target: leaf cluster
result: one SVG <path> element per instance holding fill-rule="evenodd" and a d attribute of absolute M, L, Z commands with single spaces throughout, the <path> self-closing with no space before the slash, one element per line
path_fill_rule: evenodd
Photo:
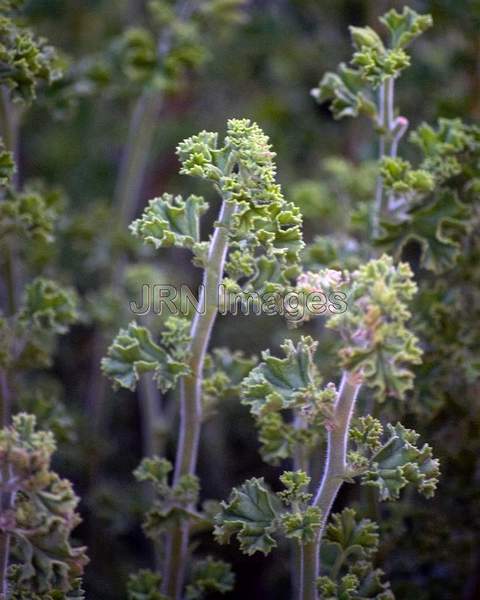
<path fill-rule="evenodd" d="M 19 599 L 38 593 L 40 598 L 81 598 L 79 579 L 88 560 L 83 547 L 72 546 L 70 541 L 71 531 L 81 522 L 76 510 L 78 500 L 69 481 L 60 479 L 50 468 L 51 458 L 56 446 L 51 432 L 37 431 L 35 416 L 20 413 L 13 417 L 12 426 L 0 431 L 0 453 L 7 477 L 2 480 L 1 488 L 2 494 L 9 494 L 13 496 L 12 508 L 3 514 L 3 527 L 12 535 L 14 560 L 12 564 L 10 576 Z"/>
<path fill-rule="evenodd" d="M 327 322 L 327 327 L 339 332 L 343 341 L 340 353 L 342 365 L 348 370 L 360 374 L 365 384 L 372 389 L 376 399 L 382 402 L 388 395 L 402 399 L 408 390 L 412 388 L 413 373 L 408 369 L 408 365 L 419 363 L 421 352 L 417 338 L 406 326 L 411 315 L 407 307 L 417 289 L 413 279 L 412 271 L 406 262 L 395 266 L 392 258 L 385 255 L 378 259 L 373 259 L 350 275 L 350 290 L 348 296 L 348 310 L 343 313 L 330 315 Z"/>
<path fill-rule="evenodd" d="M 390 35 L 389 44 L 386 46 L 379 35 L 370 27 L 350 27 L 350 31 L 354 50 L 350 65 L 341 64 L 337 73 L 327 72 L 317 87 L 312 90 L 313 97 L 320 103 L 329 101 L 334 118 L 355 117 L 364 114 L 375 122 L 379 119 L 372 92 L 387 80 L 397 78 L 410 64 L 410 58 L 405 49 L 414 39 L 433 25 L 430 15 L 420 15 L 407 6 L 400 13 L 393 9 L 380 18 L 381 23 L 386 27 Z"/>
<path fill-rule="evenodd" d="M 228 502 L 221 502 L 221 510 L 216 516 L 214 534 L 217 541 L 222 544 L 228 543 L 233 535 L 237 538 L 242 552 L 249 555 L 259 552 L 268 555 L 277 545 L 277 536 L 282 535 L 303 545 L 312 541 L 321 527 L 321 512 L 318 508 L 306 505 L 311 495 L 307 492 L 310 479 L 304 472 L 284 472 L 280 479 L 286 489 L 278 494 L 273 493 L 262 478 L 253 478 L 246 481 L 239 487 L 233 489 Z"/>
<path fill-rule="evenodd" d="M 398 499 L 403 488 L 411 484 L 428 499 L 434 495 L 440 473 L 438 459 L 433 458 L 431 448 L 427 443 L 420 447 L 416 445 L 419 435 L 414 431 L 406 428 L 399 423 L 395 425 L 387 424 L 385 438 L 382 440 L 384 431 L 379 421 L 371 416 L 359 418 L 358 424 L 351 429 L 350 436 L 355 448 L 349 454 L 352 476 L 359 476 L 362 484 L 378 488 L 380 500 L 387 500 Z"/>
<path fill-rule="evenodd" d="M 188 361 L 189 329 L 189 320 L 170 316 L 161 335 L 160 345 L 156 343 L 148 329 L 134 322 L 130 323 L 127 329 L 121 329 L 108 350 L 107 357 L 102 358 L 102 370 L 113 382 L 113 386 L 126 388 L 134 391 L 141 375 L 150 372 L 158 386 L 163 391 L 174 388 L 179 378 L 189 372 Z"/>
<path fill-rule="evenodd" d="M 378 549 L 378 526 L 368 519 L 358 519 L 353 509 L 347 508 L 340 513 L 333 514 L 325 532 L 321 547 L 321 554 L 322 572 L 327 573 L 318 579 L 318 587 L 322 598 L 330 600 L 364 600 L 368 599 L 385 600 L 393 600 L 394 596 L 388 583 L 382 581 L 383 573 L 380 569 L 375 569 L 372 562 Z"/>
<path fill-rule="evenodd" d="M 321 380 L 314 359 L 317 344 L 311 337 L 302 337 L 296 346 L 290 339 L 281 346 L 286 358 L 273 357 L 268 350 L 262 353 L 262 362 L 250 371 L 241 384 L 241 393 L 242 403 L 248 406 L 257 423 L 261 445 L 260 451 L 264 460 L 273 464 L 292 456 L 297 446 L 313 447 L 317 444 L 332 414 L 332 408 L 336 393 L 335 386 L 330 384 L 322 389 Z M 296 416 L 292 420 L 292 411 Z"/>

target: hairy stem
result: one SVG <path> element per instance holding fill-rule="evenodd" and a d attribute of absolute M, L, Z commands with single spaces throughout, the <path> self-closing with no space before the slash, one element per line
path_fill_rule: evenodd
<path fill-rule="evenodd" d="M 218 290 L 222 280 L 225 261 L 228 248 L 228 230 L 235 208 L 232 203 L 223 202 L 218 221 L 210 245 L 199 301 L 200 310 L 196 312 L 192 323 L 189 366 L 191 373 L 180 381 L 180 414 L 179 437 L 175 465 L 174 484 L 178 483 L 182 476 L 195 474 L 197 462 L 202 418 L 202 388 L 204 361 L 214 323 L 218 312 Z M 170 598 L 179 599 L 182 591 L 188 549 L 189 525 L 186 523 L 172 532 L 168 540 L 164 584 L 164 590 Z"/>
<path fill-rule="evenodd" d="M 360 386 L 356 377 L 347 371 L 343 373 L 334 411 L 334 425 L 328 434 L 327 443 L 327 455 L 325 467 L 321 482 L 313 501 L 313 506 L 319 507 L 322 512 L 322 520 L 320 529 L 315 540 L 311 543 L 304 546 L 303 553 L 303 579 L 301 600 L 317 600 L 316 581 L 319 575 L 319 554 L 321 541 L 330 512 L 347 470 L 347 454 L 350 424 Z"/>
<path fill-rule="evenodd" d="M 302 580 L 301 583 L 298 596 L 299 600 L 317 600 L 318 596 L 316 583 L 318 576 L 318 561 L 319 543 L 317 539 L 304 545 L 301 550 L 301 556 L 302 566 L 300 571 Z"/>

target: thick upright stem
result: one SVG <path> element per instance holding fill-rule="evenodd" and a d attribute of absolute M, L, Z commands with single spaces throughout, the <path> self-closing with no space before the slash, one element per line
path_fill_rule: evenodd
<path fill-rule="evenodd" d="M 318 560 L 319 544 L 317 540 L 315 540 L 303 546 L 301 555 L 302 565 L 300 573 L 302 579 L 298 596 L 299 600 L 317 600 L 318 595 L 316 582 L 318 577 Z"/>
<path fill-rule="evenodd" d="M 196 312 L 192 323 L 189 367 L 191 373 L 182 379 L 180 385 L 180 428 L 175 465 L 174 484 L 178 482 L 183 475 L 194 475 L 196 468 L 202 420 L 202 382 L 205 357 L 214 323 L 218 312 L 218 292 L 223 276 L 224 265 L 228 247 L 228 228 L 236 206 L 223 202 L 216 228 L 211 241 L 199 301 L 200 310 Z M 181 595 L 187 558 L 189 534 L 189 525 L 187 523 L 172 532 L 168 540 L 164 584 L 164 590 L 170 598 L 177 600 Z"/>
<path fill-rule="evenodd" d="M 320 485 L 313 501 L 313 505 L 321 509 L 322 513 L 322 519 L 321 526 L 316 539 L 311 543 L 305 546 L 303 550 L 303 580 L 301 600 L 317 600 L 316 581 L 319 575 L 319 555 L 321 540 L 330 512 L 347 470 L 347 454 L 350 424 L 360 386 L 356 377 L 348 372 L 344 372 L 342 378 L 335 406 L 334 419 L 334 424 L 328 435 L 327 442 L 327 455 L 324 473 Z"/>

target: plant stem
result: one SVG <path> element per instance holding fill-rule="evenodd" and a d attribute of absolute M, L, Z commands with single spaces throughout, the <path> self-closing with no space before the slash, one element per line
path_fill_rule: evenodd
<path fill-rule="evenodd" d="M 381 84 L 379 89 L 378 110 L 378 126 L 380 130 L 379 143 L 379 160 L 386 156 L 393 158 L 397 157 L 398 149 L 398 145 L 408 128 L 408 120 L 403 117 L 395 117 L 394 92 L 395 94 L 395 78 L 390 78 Z M 385 212 L 388 213 L 391 208 L 391 198 L 389 198 L 386 207 L 384 200 L 384 189 L 383 180 L 380 173 L 377 178 L 375 196 L 375 207 L 373 219 L 373 233 L 374 237 L 378 236 L 381 217 Z"/>
<path fill-rule="evenodd" d="M 132 112 L 128 129 L 127 139 L 121 159 L 114 192 L 114 202 L 118 217 L 118 225 L 121 230 L 126 228 L 135 215 L 149 160 L 154 137 L 157 130 L 157 121 L 164 99 L 164 93 L 158 90 L 145 89 L 136 102 Z M 139 385 L 138 394 L 143 424 L 143 434 L 145 447 L 154 453 L 160 453 L 162 448 L 155 443 L 159 421 L 163 419 L 157 391 L 153 390 L 153 384 L 149 382 Z M 105 350 L 103 335 L 99 331 L 93 344 L 102 349 L 100 357 L 96 356 L 92 371 L 91 383 L 89 396 L 95 412 L 100 412 L 105 389 L 99 395 L 100 401 L 95 402 L 95 391 L 102 388 L 100 381 L 103 376 L 99 367 L 100 359 Z M 172 31 L 167 27 L 159 37 L 157 45 L 157 58 L 159 62 L 166 57 L 172 46 Z M 112 278 L 113 287 L 118 289 L 122 286 L 126 263 L 126 256 L 122 253 L 117 259 Z M 177 0 L 176 12 L 180 21 L 186 21 L 196 9 L 196 3 L 191 0 Z M 100 421 L 101 416 L 97 416 L 96 421 Z"/>
<path fill-rule="evenodd" d="M 16 160 L 18 146 L 18 117 L 10 100 L 9 91 L 3 86 L 0 92 L 0 124 L 3 141 L 7 150 L 11 152 Z M 14 244 L 5 244 L 4 253 L 4 258 L 6 289 L 6 301 L 5 314 L 13 315 L 17 309 L 17 293 L 18 279 L 16 255 Z M 3 429 L 10 424 L 12 399 L 11 388 L 12 374 L 4 370 L 0 370 L 0 425 Z M 0 600 L 6 600 L 8 593 L 8 572 L 10 548 L 10 534 L 8 530 L 0 531 Z M 15 500 L 15 491 L 5 491 L 0 494 L 0 515 L 5 518 L 5 513 L 13 508 Z M 1 470 L 2 484 L 10 479 L 11 468 L 5 460 Z M 18 167 L 13 176 L 12 184 L 14 188 L 18 189 Z"/>
<path fill-rule="evenodd" d="M 0 407 L 0 427 L 3 428 L 8 426 L 10 421 L 10 413 L 9 409 L 11 400 L 10 388 L 8 380 L 8 376 L 6 371 L 2 369 L 0 372 L 0 400 L 1 398 Z"/>
<path fill-rule="evenodd" d="M 182 378 L 180 385 L 180 414 L 179 437 L 175 465 L 174 486 L 184 475 L 195 475 L 202 419 L 202 394 L 203 372 L 205 357 L 214 323 L 218 312 L 218 290 L 222 280 L 225 261 L 228 248 L 228 230 L 236 205 L 223 201 L 218 220 L 210 245 L 199 301 L 200 310 L 195 313 L 190 333 L 191 337 L 189 366 L 190 374 Z M 165 568 L 164 588 L 169 598 L 179 599 L 182 591 L 188 549 L 189 531 L 189 524 L 185 523 L 169 535 Z"/>
<path fill-rule="evenodd" d="M 0 600 L 6 600 L 8 592 L 8 573 L 10 546 L 10 533 L 6 530 L 2 531 L 0 527 Z M 0 392 L 1 400 L 0 404 L 1 412 L 1 426 L 6 428 L 10 419 L 9 409 L 11 400 L 7 373 L 3 369 L 0 373 Z M 15 493 L 11 491 L 5 491 L 0 494 L 0 515 L 6 523 L 5 513 L 13 508 Z M 10 468 L 7 462 L 4 462 L 1 469 L 2 480 L 2 484 L 10 479 Z"/>
<path fill-rule="evenodd" d="M 302 571 L 304 563 L 303 558 L 303 547 L 299 545 L 296 540 L 292 540 L 290 544 L 290 566 L 291 576 L 290 578 L 293 591 L 296 597 L 302 597 L 302 592 L 301 588 L 303 581 Z M 300 470 L 308 474 L 310 472 L 308 451 L 302 443 L 296 445 L 293 457 L 293 470 L 298 471 Z M 301 415 L 297 412 L 294 416 L 293 425 L 296 430 L 305 428 L 305 422 Z"/>
<path fill-rule="evenodd" d="M 121 225 L 126 227 L 134 216 L 146 170 L 154 136 L 157 129 L 156 124 L 157 118 L 164 99 L 163 93 L 157 90 L 146 89 L 138 99 L 133 110 L 129 125 L 127 140 L 121 161 L 115 189 L 115 206 L 117 207 Z M 166 29 L 159 38 L 157 46 L 157 61 L 163 60 L 171 49 L 172 43 L 172 33 L 171 29 Z M 183 21 L 189 18 L 195 8 L 195 3 L 187 0 L 177 2 L 176 11 L 179 19 Z"/>
<path fill-rule="evenodd" d="M 380 161 L 385 154 L 386 144 L 386 134 L 388 127 L 387 119 L 386 84 L 384 81 L 380 86 L 379 90 L 378 105 L 378 126 L 380 130 L 379 141 L 379 148 L 378 155 Z M 373 220 L 373 234 L 375 238 L 378 235 L 379 231 L 379 224 L 383 208 L 383 180 L 380 174 L 379 174 L 376 181 L 375 200 L 375 206 Z"/>
<path fill-rule="evenodd" d="M 163 95 L 156 91 L 148 90 L 142 94 L 135 104 L 130 121 L 126 145 L 121 160 L 115 191 L 115 205 L 121 226 L 127 226 L 134 216 L 137 206 L 139 196 L 143 182 L 153 140 L 156 129 L 155 122 L 163 100 Z"/>
<path fill-rule="evenodd" d="M 321 541 L 330 512 L 347 470 L 347 454 L 350 424 L 359 390 L 361 386 L 356 377 L 352 374 L 346 371 L 343 374 L 334 410 L 334 425 L 328 434 L 327 443 L 327 455 L 325 467 L 322 479 L 312 505 L 320 508 L 322 512 L 322 517 L 320 529 L 315 540 L 309 544 L 305 545 L 303 551 L 303 579 L 301 600 L 317 600 L 316 581 L 319 575 L 319 554 Z"/>
<path fill-rule="evenodd" d="M 302 579 L 299 590 L 299 600 L 317 600 L 318 595 L 316 582 L 318 577 L 318 561 L 319 543 L 317 539 L 303 546 L 301 554 L 302 566 L 300 571 Z"/>

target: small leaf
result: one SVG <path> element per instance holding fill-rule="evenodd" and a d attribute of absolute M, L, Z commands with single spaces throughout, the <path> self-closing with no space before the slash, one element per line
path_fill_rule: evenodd
<path fill-rule="evenodd" d="M 241 550 L 246 554 L 251 555 L 258 551 L 266 555 L 277 545 L 275 540 L 272 536 L 279 528 L 278 519 L 281 509 L 281 502 L 266 486 L 263 479 L 252 478 L 248 480 L 238 488 L 234 488 L 228 502 L 221 502 L 222 510 L 215 518 L 215 526 L 214 535 L 221 544 L 228 543 L 232 535 L 236 535 Z"/>
<path fill-rule="evenodd" d="M 369 467 L 361 476 L 361 484 L 378 487 L 381 500 L 390 500 L 399 498 L 400 491 L 410 483 L 428 499 L 434 495 L 440 473 L 438 460 L 432 457 L 432 448 L 426 444 L 419 448 L 415 445 L 419 436 L 415 431 L 404 428 L 399 422 L 394 426 L 387 424 L 388 438 L 381 447 L 369 457 Z"/>
<path fill-rule="evenodd" d="M 174 246 L 192 249 L 196 248 L 200 241 L 200 217 L 206 212 L 208 205 L 202 197 L 191 195 L 184 201 L 181 196 L 173 196 L 169 194 L 165 194 L 150 201 L 141 218 L 136 220 L 130 225 L 130 229 L 134 235 L 143 239 L 146 243 L 154 246 L 156 248 Z"/>
<path fill-rule="evenodd" d="M 404 7 L 402 13 L 398 12 L 393 8 L 379 19 L 388 29 L 391 35 L 391 46 L 395 48 L 403 48 L 433 25 L 432 17 L 429 14 L 421 15 L 417 13 L 409 7 Z"/>
<path fill-rule="evenodd" d="M 375 523 L 368 519 L 357 520 L 354 509 L 346 508 L 340 513 L 332 514 L 331 521 L 327 527 L 322 544 L 324 547 L 322 550 L 328 551 L 328 555 L 332 553 L 332 547 L 335 547 L 335 553 L 341 552 L 346 556 L 353 557 L 357 560 L 369 559 L 374 555 L 378 548 L 378 527 Z"/>
<path fill-rule="evenodd" d="M 127 596 L 128 600 L 167 600 L 167 597 L 160 593 L 162 578 L 160 575 L 149 570 L 141 570 L 134 575 L 130 575 L 127 587 Z"/>
<path fill-rule="evenodd" d="M 428 270 L 439 273 L 454 267 L 461 253 L 461 245 L 459 240 L 468 232 L 470 212 L 468 208 L 460 202 L 454 193 L 448 190 L 442 190 L 430 204 L 413 207 L 400 222 L 386 221 L 381 222 L 382 231 L 375 244 L 392 252 L 397 258 L 401 257 L 402 251 L 409 242 L 417 242 L 421 248 L 421 265 Z"/>
<path fill-rule="evenodd" d="M 320 509 L 313 506 L 309 506 L 305 510 L 282 515 L 281 522 L 287 538 L 293 539 L 297 540 L 299 544 L 304 545 L 313 541 L 316 537 L 320 529 L 322 522 L 322 514 Z"/>
<path fill-rule="evenodd" d="M 134 390 L 141 375 L 152 371 L 154 379 L 163 392 L 175 386 L 179 378 L 189 372 L 187 364 L 181 360 L 177 360 L 170 352 L 156 344 L 148 330 L 132 321 L 126 329 L 121 329 L 108 351 L 108 356 L 102 359 L 102 369 L 105 374 L 112 379 L 115 385 Z"/>
<path fill-rule="evenodd" d="M 231 568 L 230 564 L 220 560 L 214 560 L 211 556 L 196 562 L 193 567 L 192 578 L 192 582 L 186 587 L 186 600 L 201 600 L 206 597 L 209 593 L 216 593 L 224 594 L 233 590 L 235 581 L 235 576 Z"/>
<path fill-rule="evenodd" d="M 327 72 L 323 77 L 318 86 L 311 91 L 311 94 L 319 104 L 327 101 L 331 101 L 330 107 L 335 119 L 340 119 L 346 117 L 356 117 L 360 114 L 364 114 L 373 119 L 376 115 L 376 108 L 374 103 L 364 91 L 364 82 L 359 71 L 352 69 L 341 63 L 337 73 Z"/>
<path fill-rule="evenodd" d="M 282 359 L 271 356 L 268 350 L 262 354 L 263 362 L 253 369 L 242 383 L 242 403 L 249 406 L 251 411 L 255 415 L 260 416 L 269 412 L 301 405 L 306 403 L 315 397 L 316 391 L 317 376 L 313 358 L 317 345 L 312 338 L 303 336 L 296 347 L 290 339 L 281 346 L 287 357 Z"/>
<path fill-rule="evenodd" d="M 34 280 L 26 286 L 24 301 L 19 313 L 19 321 L 25 326 L 29 326 L 43 332 L 62 334 L 67 332 L 69 327 L 78 317 L 76 309 L 76 297 L 73 290 L 62 287 L 54 281 L 39 277 Z"/>

